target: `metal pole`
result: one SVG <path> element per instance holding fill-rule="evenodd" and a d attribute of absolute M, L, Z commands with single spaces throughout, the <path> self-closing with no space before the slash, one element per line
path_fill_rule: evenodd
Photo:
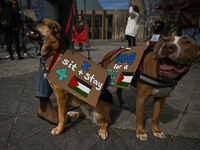
<path fill-rule="evenodd" d="M 116 9 L 115 16 L 115 40 L 116 42 L 116 38 L 117 26 L 117 11 Z"/>
<path fill-rule="evenodd" d="M 107 41 L 107 37 L 108 25 L 108 18 L 105 18 L 106 31 L 106 39 Z"/>

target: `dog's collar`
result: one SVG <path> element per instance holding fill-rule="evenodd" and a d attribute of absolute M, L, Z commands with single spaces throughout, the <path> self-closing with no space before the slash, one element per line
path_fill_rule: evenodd
<path fill-rule="evenodd" d="M 48 53 L 42 56 L 47 62 L 47 60 L 48 58 L 55 55 L 55 53 L 51 52 L 52 53 Z"/>

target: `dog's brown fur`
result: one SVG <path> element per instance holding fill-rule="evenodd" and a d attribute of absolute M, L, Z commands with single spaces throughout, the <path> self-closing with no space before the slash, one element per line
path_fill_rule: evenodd
<path fill-rule="evenodd" d="M 99 136 L 103 139 L 106 139 L 108 136 L 108 129 L 107 131 L 108 126 L 111 121 L 110 116 L 113 110 L 113 104 L 108 103 L 99 98 L 99 100 L 96 107 L 93 107 L 83 101 L 72 95 L 68 92 L 62 88 L 55 84 L 50 81 L 49 82 L 53 89 L 57 97 L 58 104 L 59 120 L 59 125 L 50 132 L 54 135 L 59 135 L 63 132 L 64 126 L 67 121 L 66 112 L 67 114 L 67 105 L 70 104 L 74 106 L 80 106 L 83 112 L 68 112 L 68 114 L 72 117 L 80 117 L 85 116 L 93 120 L 93 122 L 99 124 L 101 127 L 98 132 L 99 132 Z M 34 31 L 39 34 L 37 35 L 35 34 L 31 36 L 37 40 L 39 40 L 43 41 L 44 45 L 42 48 L 41 53 L 43 55 L 53 52 L 54 54 L 57 49 L 58 49 L 62 42 L 66 42 L 65 46 L 67 49 L 68 45 L 68 41 L 67 36 L 64 29 L 61 26 L 61 25 L 54 21 L 46 18 L 39 21 L 33 22 L 35 21 L 27 21 L 27 26 L 30 30 Z M 45 67 L 48 71 L 48 68 L 53 57 L 54 56 L 52 56 L 47 59 L 45 66 Z M 104 92 L 105 88 L 101 91 Z M 112 97 L 111 93 L 108 97 L 111 95 Z"/>
<path fill-rule="evenodd" d="M 136 107 L 137 119 L 136 136 L 141 140 L 147 140 L 147 137 L 148 138 L 144 129 L 143 122 L 143 114 L 145 101 L 151 96 L 152 96 L 152 92 L 155 88 L 150 86 L 143 84 L 137 81 L 136 88 L 137 88 L 136 97 Z M 180 39 L 178 43 L 179 44 L 181 49 L 179 57 L 176 58 L 174 55 L 178 55 L 176 51 L 176 50 L 172 53 L 170 50 L 166 53 L 170 53 L 169 56 L 170 57 L 179 64 L 187 64 L 185 70 L 189 69 L 195 61 L 197 57 L 198 53 L 198 46 L 196 42 L 192 39 L 187 37 L 181 37 L 181 41 Z M 154 51 L 147 54 L 144 59 L 143 66 L 143 72 L 148 75 L 157 79 L 159 78 L 160 70 L 157 69 L 155 61 L 161 57 L 159 53 L 159 52 L 162 48 L 161 47 L 174 41 L 175 37 L 166 37 L 161 39 L 160 39 L 156 45 Z M 164 134 L 160 129 L 158 125 L 158 119 L 161 108 L 163 105 L 167 97 L 175 87 L 175 86 L 170 89 L 168 89 L 168 93 L 163 96 L 155 97 L 154 100 L 153 113 L 151 126 L 151 130 L 156 137 L 161 138 L 165 138 Z M 119 100 L 121 105 L 125 103 L 124 102 L 122 98 L 122 89 L 118 88 L 117 92 Z M 107 68 L 107 67 L 111 60 L 111 58 L 108 59 L 102 63 L 102 67 Z M 103 60 L 107 58 L 117 50 L 115 50 L 106 54 Z M 170 76 L 166 74 L 167 75 L 162 75 L 167 78 Z M 161 51 L 161 55 L 165 55 L 163 51 Z"/>

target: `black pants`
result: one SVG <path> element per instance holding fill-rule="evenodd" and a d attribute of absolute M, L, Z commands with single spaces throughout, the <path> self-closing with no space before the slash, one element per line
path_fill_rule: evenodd
<path fill-rule="evenodd" d="M 134 37 L 127 35 L 128 43 L 128 45 L 129 47 L 136 46 L 135 41 L 135 37 Z"/>
<path fill-rule="evenodd" d="M 12 49 L 12 42 L 13 40 L 17 53 L 19 58 L 21 56 L 19 42 L 19 31 L 17 30 L 6 30 L 7 44 L 7 49 L 9 53 L 10 56 L 13 56 Z"/>

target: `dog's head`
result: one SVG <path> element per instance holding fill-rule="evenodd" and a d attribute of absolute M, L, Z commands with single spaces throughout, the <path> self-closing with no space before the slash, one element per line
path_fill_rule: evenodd
<path fill-rule="evenodd" d="M 60 24 L 53 20 L 46 18 L 45 18 L 38 21 L 28 20 L 26 20 L 26 25 L 29 30 L 31 30 L 31 33 L 27 34 L 27 36 L 34 40 L 41 41 L 45 44 L 44 45 L 42 49 L 41 54 L 43 55 L 53 50 L 57 50 L 62 42 L 65 42 L 68 46 L 69 44 L 69 43 L 65 30 Z"/>
<path fill-rule="evenodd" d="M 177 36 L 173 36 L 169 37 L 164 37 L 159 40 L 155 46 L 154 50 L 156 51 L 155 59 L 157 67 L 159 74 L 168 78 L 175 78 L 180 74 L 189 69 L 196 61 L 199 51 L 199 46 L 196 42 L 196 41 L 188 37 L 184 36 L 179 37 Z"/>

